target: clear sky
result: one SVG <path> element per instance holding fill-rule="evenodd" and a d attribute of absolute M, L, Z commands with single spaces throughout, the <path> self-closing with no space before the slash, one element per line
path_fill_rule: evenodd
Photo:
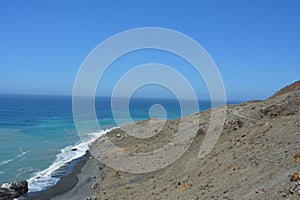
<path fill-rule="evenodd" d="M 189 1 L 159 0 L 93 1 L 55 0 L 43 1 L 0 0 L 0 93 L 45 94 L 71 95 L 76 74 L 83 60 L 95 46 L 112 35 L 133 28 L 152 26 L 170 28 L 181 32 L 193 38 L 205 48 L 218 66 L 224 81 L 228 99 L 265 99 L 281 87 L 300 79 L 300 1 L 294 0 L 251 0 L 247 1 L 237 0 L 211 0 L 203 1 L 199 0 Z M 160 54 L 155 57 L 160 63 L 169 55 Z M 135 64 L 134 56 L 129 57 L 125 63 Z M 108 94 L 109 86 L 103 86 L 103 95 Z M 111 80 L 118 77 L 110 75 Z M 149 61 L 145 55 L 143 61 Z M 152 56 L 158 52 L 152 52 Z M 186 74 L 192 72 L 187 70 Z M 119 72 L 116 68 L 114 72 Z"/>

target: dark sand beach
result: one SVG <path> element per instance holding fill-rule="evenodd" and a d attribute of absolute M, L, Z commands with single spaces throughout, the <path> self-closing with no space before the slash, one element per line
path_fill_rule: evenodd
<path fill-rule="evenodd" d="M 43 199 L 47 200 L 48 199 L 71 199 L 75 198 L 80 199 L 84 199 L 88 196 L 95 196 L 95 192 L 93 188 L 92 188 L 95 181 L 99 177 L 97 176 L 99 169 L 100 165 L 97 160 L 92 157 L 88 150 L 85 155 L 81 157 L 70 174 L 61 178 L 59 182 L 55 185 L 48 189 L 39 193 L 30 195 L 25 195 L 24 198 L 36 200 Z"/>

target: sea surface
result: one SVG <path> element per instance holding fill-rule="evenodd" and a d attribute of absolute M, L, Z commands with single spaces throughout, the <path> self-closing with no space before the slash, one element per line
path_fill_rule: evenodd
<path fill-rule="evenodd" d="M 37 192 L 48 188 L 56 183 L 60 178 L 68 173 L 74 162 L 84 155 L 90 143 L 111 129 L 117 126 L 112 114 L 111 107 L 111 99 L 108 97 L 96 97 L 95 104 L 98 119 L 102 129 L 89 132 L 90 137 L 83 141 L 79 138 L 74 124 L 72 110 L 72 96 L 53 96 L 31 95 L 0 95 L 0 185 L 5 182 L 16 180 L 28 180 L 30 192 Z M 168 120 L 211 108 L 210 101 L 199 101 L 200 106 L 199 110 L 187 109 L 186 113 L 181 113 L 180 104 L 176 99 L 168 99 L 134 98 L 130 100 L 129 109 L 131 116 L 134 121 L 147 119 L 150 118 L 149 114 L 149 110 L 152 105 L 159 104 L 165 108 Z M 239 101 L 230 101 L 231 105 Z"/>

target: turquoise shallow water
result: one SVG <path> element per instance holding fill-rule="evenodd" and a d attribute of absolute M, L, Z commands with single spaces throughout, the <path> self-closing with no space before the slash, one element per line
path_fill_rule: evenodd
<path fill-rule="evenodd" d="M 24 179 L 29 180 L 29 186 L 31 191 L 38 191 L 46 188 L 56 183 L 59 179 L 59 174 L 65 174 L 58 170 L 62 165 L 83 155 L 88 148 L 88 144 L 94 139 L 105 133 L 103 130 L 94 130 L 89 132 L 91 137 L 86 139 L 86 141 L 81 141 L 76 131 L 73 120 L 72 109 L 72 100 L 71 96 L 45 96 L 23 95 L 0 95 L 0 184 L 4 182 L 19 179 Z M 129 108 L 131 116 L 134 120 L 149 119 L 149 108 L 155 104 L 161 104 L 165 109 L 167 113 L 167 118 L 172 119 L 198 111 L 196 110 L 189 110 L 185 113 L 181 113 L 179 104 L 177 100 L 163 99 L 142 99 L 136 98 L 131 100 Z M 97 97 L 95 105 L 99 122 L 104 130 L 117 126 L 112 116 L 110 102 L 110 98 L 104 97 Z M 206 101 L 200 101 L 200 108 L 203 110 L 210 108 L 210 102 Z M 72 151 L 72 147 L 78 149 L 77 151 Z M 239 102 L 230 102 L 234 104 Z"/>

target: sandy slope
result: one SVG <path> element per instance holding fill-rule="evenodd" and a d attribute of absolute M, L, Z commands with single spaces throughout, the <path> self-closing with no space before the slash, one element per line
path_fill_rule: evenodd
<path fill-rule="evenodd" d="M 185 117 L 192 122 L 200 118 L 197 136 L 187 151 L 177 160 L 166 168 L 153 172 L 141 174 L 134 174 L 118 171 L 99 163 L 90 170 L 89 163 L 95 164 L 96 159 L 92 158 L 93 162 L 87 162 L 82 171 L 79 179 L 88 179 L 90 171 L 96 172 L 91 186 L 94 192 L 88 191 L 78 183 L 73 190 L 61 197 L 76 199 L 82 199 L 84 195 L 89 199 L 201 199 L 300 199 L 300 181 L 290 181 L 291 175 L 300 171 L 300 158 L 292 160 L 294 153 L 300 151 L 300 90 L 290 90 L 263 101 L 253 101 L 237 105 L 231 105 L 227 107 L 227 113 L 225 125 L 217 144 L 211 153 L 203 159 L 198 158 L 199 148 L 207 131 L 210 115 L 210 110 Z M 178 120 L 167 121 L 163 129 L 154 136 L 148 139 L 136 140 L 119 129 L 114 130 L 107 134 L 107 138 L 126 151 L 145 152 L 161 147 L 171 142 L 174 134 L 178 127 Z M 96 158 L 100 150 L 97 146 L 103 141 L 103 137 L 92 146 L 91 151 Z M 76 190 L 81 192 L 80 196 L 73 195 Z M 139 125 L 150 123 L 145 121 Z"/>

